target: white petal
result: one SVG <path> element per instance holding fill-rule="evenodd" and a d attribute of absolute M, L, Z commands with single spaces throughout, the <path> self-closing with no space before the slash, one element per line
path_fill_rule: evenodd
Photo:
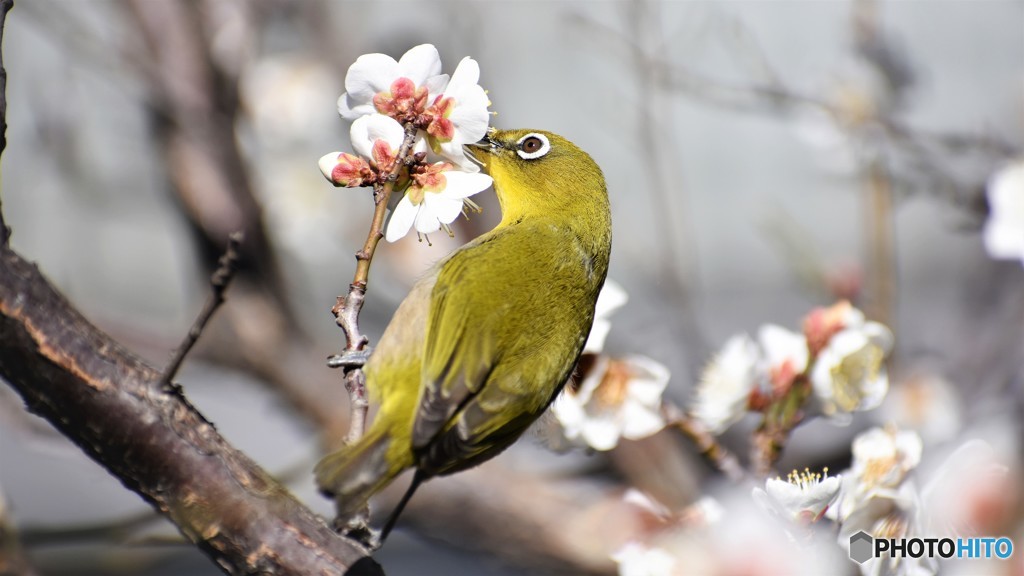
<path fill-rule="evenodd" d="M 676 560 L 670 553 L 659 548 L 647 548 L 641 544 L 634 542 L 630 542 L 612 555 L 612 559 L 618 564 L 618 576 L 671 576 L 676 573 L 675 568 Z"/>
<path fill-rule="evenodd" d="M 388 92 L 392 83 L 398 77 L 399 65 L 392 57 L 383 54 L 375 53 L 360 56 L 349 69 L 345 81 L 345 86 L 349 101 L 363 104 L 372 102 L 373 96 L 380 92 Z"/>
<path fill-rule="evenodd" d="M 638 402 L 632 402 L 627 400 L 622 408 L 622 436 L 631 439 L 641 439 L 657 433 L 665 427 L 665 421 L 659 410 Z"/>
<path fill-rule="evenodd" d="M 476 173 L 480 171 L 479 166 L 469 159 L 466 154 L 462 144 L 457 144 L 454 140 L 450 142 L 440 144 L 440 152 L 441 158 L 454 164 L 460 171 L 468 173 Z"/>
<path fill-rule="evenodd" d="M 318 162 L 318 166 L 326 179 L 331 180 L 331 176 L 336 165 L 337 165 L 339 156 L 343 153 L 339 152 L 332 152 L 321 157 Z"/>
<path fill-rule="evenodd" d="M 462 199 L 473 195 L 485 190 L 493 184 L 493 179 L 489 176 L 485 174 L 475 173 L 468 173 L 454 170 L 450 170 L 445 172 L 447 184 L 445 189 L 442 193 L 444 197 L 455 199 Z"/>
<path fill-rule="evenodd" d="M 605 451 L 610 450 L 616 446 L 621 435 L 622 430 L 621 423 L 612 415 L 595 415 L 591 414 L 584 424 L 582 431 L 582 436 L 587 445 L 596 450 L 601 451 Z"/>
<path fill-rule="evenodd" d="M 745 333 L 731 337 L 703 371 L 691 412 L 712 432 L 717 434 L 742 417 L 745 412 L 748 398 L 756 382 L 756 367 L 760 360 L 760 354 L 756 345 Z"/>
<path fill-rule="evenodd" d="M 771 366 L 779 366 L 787 361 L 791 362 L 796 373 L 800 374 L 806 369 L 809 355 L 806 339 L 804 335 L 794 332 L 773 324 L 767 324 L 760 328 L 758 336 L 767 360 Z"/>
<path fill-rule="evenodd" d="M 594 364 L 578 387 L 575 396 L 578 402 L 585 406 L 589 403 L 594 393 L 601 384 L 605 374 L 608 370 L 610 362 L 609 357 L 601 355 Z"/>
<path fill-rule="evenodd" d="M 436 47 L 430 44 L 423 44 L 414 47 L 407 51 L 398 62 L 398 68 L 400 76 L 408 78 L 418 86 L 423 85 L 429 78 L 439 75 L 442 67 L 440 57 Z"/>
<path fill-rule="evenodd" d="M 661 404 L 661 398 L 667 386 L 670 376 L 668 368 L 653 359 L 640 355 L 632 355 L 622 359 L 628 363 L 630 371 L 635 375 L 630 379 L 628 393 L 630 398 L 649 407 L 659 408 Z"/>
<path fill-rule="evenodd" d="M 872 343 L 881 348 L 886 355 L 892 350 L 894 343 L 894 337 L 890 329 L 882 324 L 875 322 L 867 322 L 862 329 L 865 335 L 870 339 Z"/>
<path fill-rule="evenodd" d="M 404 131 L 401 125 L 395 120 L 387 116 L 379 114 L 358 117 L 353 123 L 350 132 L 350 137 L 353 148 L 357 153 L 366 158 L 372 158 L 372 149 L 375 141 L 379 139 L 385 140 L 394 152 L 400 148 L 404 135 Z"/>
<path fill-rule="evenodd" d="M 566 438 L 572 440 L 578 438 L 582 430 L 583 425 L 586 419 L 586 414 L 582 405 L 574 394 L 565 389 L 556 399 L 552 404 L 551 408 L 553 413 L 561 425 Z"/>
<path fill-rule="evenodd" d="M 409 231 L 416 217 L 418 211 L 418 207 L 412 204 L 411 200 L 405 195 L 392 213 L 388 223 L 385 237 L 388 242 L 394 242 L 405 236 Z"/>
<path fill-rule="evenodd" d="M 621 285 L 611 279 L 606 279 L 596 303 L 595 312 L 595 317 L 608 317 L 613 312 L 625 304 L 629 299 L 628 294 Z"/>
<path fill-rule="evenodd" d="M 596 354 L 601 352 L 608 333 L 610 332 L 611 324 L 608 320 L 598 318 L 594 320 L 591 330 L 584 348 L 584 353 Z"/>
<path fill-rule="evenodd" d="M 424 82 L 423 86 L 427 88 L 428 92 L 428 99 L 431 104 L 437 96 L 443 93 L 448 84 L 449 78 L 448 74 L 441 74 L 439 75 L 430 77 Z"/>
<path fill-rule="evenodd" d="M 425 199 L 421 204 L 415 218 L 413 225 L 417 232 L 424 234 L 429 234 L 435 232 L 440 229 L 440 223 L 436 212 L 429 201 Z"/>
<path fill-rule="evenodd" d="M 990 212 L 984 231 L 985 250 L 994 258 L 1019 259 L 1024 263 L 1024 161 L 1018 161 L 993 174 L 989 179 L 986 189 Z"/>
<path fill-rule="evenodd" d="M 424 206 L 421 212 L 426 217 L 428 216 L 441 223 L 448 224 L 455 220 L 462 213 L 463 203 L 461 199 L 447 197 L 444 195 L 427 192 L 424 196 Z M 417 221 L 417 231 L 426 232 L 425 230 L 420 230 Z M 435 222 L 438 225 L 432 231 L 438 229 L 440 225 Z"/>
<path fill-rule="evenodd" d="M 341 117 L 347 120 L 354 120 L 361 116 L 372 114 L 376 112 L 375 106 L 371 103 L 360 102 L 356 100 L 347 93 L 340 96 L 337 103 L 338 111 Z"/>
<path fill-rule="evenodd" d="M 451 92 L 466 87 L 475 85 L 479 82 L 480 71 L 478 63 L 470 57 L 464 57 L 460 62 L 452 76 L 447 91 Z"/>
<path fill-rule="evenodd" d="M 458 141 L 460 144 L 473 143 L 478 141 L 485 136 L 491 115 L 488 111 L 489 101 L 485 91 L 477 84 L 455 92 L 446 92 L 446 96 L 452 96 L 455 100 L 455 106 L 451 113 L 449 118 L 455 126 L 456 135 L 452 142 Z"/>
<path fill-rule="evenodd" d="M 1014 226 L 991 218 L 986 224 L 984 230 L 984 237 L 985 249 L 991 257 L 1002 259 L 1024 259 L 1024 227 Z"/>

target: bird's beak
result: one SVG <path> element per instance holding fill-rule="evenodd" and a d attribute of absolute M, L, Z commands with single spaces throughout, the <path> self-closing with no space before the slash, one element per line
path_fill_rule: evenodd
<path fill-rule="evenodd" d="M 475 143 L 464 145 L 467 156 L 475 163 L 479 165 L 483 168 L 486 168 L 486 156 L 493 153 L 500 147 L 499 143 L 492 139 L 495 129 L 491 127 L 482 139 Z"/>

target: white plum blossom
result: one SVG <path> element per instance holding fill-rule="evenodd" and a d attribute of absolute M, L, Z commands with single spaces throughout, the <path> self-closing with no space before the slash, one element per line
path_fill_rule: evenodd
<path fill-rule="evenodd" d="M 1024 158 L 1003 168 L 992 175 L 987 182 L 986 191 L 990 212 L 984 228 L 984 238 L 986 250 L 992 258 L 1009 259 L 1019 259 L 1024 265 Z"/>
<path fill-rule="evenodd" d="M 403 124 L 411 121 L 419 130 L 418 138 L 428 142 L 431 150 L 464 171 L 476 173 L 480 167 L 467 158 L 463 146 L 478 141 L 486 135 L 490 116 L 490 102 L 484 89 L 478 84 L 480 72 L 478 63 L 468 56 L 461 61 L 451 78 L 441 72 L 441 60 L 434 45 L 424 44 L 412 48 L 397 61 L 383 53 L 362 55 L 349 69 L 345 81 L 346 92 L 338 99 L 338 111 L 344 119 L 353 120 L 372 114 L 384 114 Z"/>
<path fill-rule="evenodd" d="M 487 133 L 490 115 L 488 109 L 490 102 L 484 89 L 478 84 L 480 72 L 478 62 L 466 56 L 460 63 L 442 94 L 436 97 L 427 110 L 431 120 L 425 129 L 432 149 L 466 171 L 475 172 L 479 170 L 479 166 L 467 158 L 463 146 L 480 141 Z"/>
<path fill-rule="evenodd" d="M 807 367 L 809 354 L 805 336 L 773 324 L 766 324 L 759 329 L 758 338 L 763 354 L 762 377 L 767 377 L 767 382 L 771 391 L 778 395 L 785 393 L 789 389 L 796 377 L 804 373 Z"/>
<path fill-rule="evenodd" d="M 865 321 L 863 314 L 844 301 L 817 314 L 812 313 L 805 324 L 805 330 L 810 348 L 817 351 L 817 357 L 810 374 L 815 395 L 823 413 L 841 423 L 848 422 L 849 413 L 877 408 L 888 392 L 888 375 L 883 361 L 892 349 L 894 338 L 889 329 L 880 323 Z"/>
<path fill-rule="evenodd" d="M 666 424 L 661 411 L 661 398 L 671 375 L 666 367 L 647 357 L 635 355 L 619 359 L 598 357 L 596 365 L 590 370 L 577 390 L 567 387 L 552 405 L 552 411 L 561 425 L 566 439 L 573 441 L 581 441 L 593 449 L 603 451 L 613 449 L 622 437 L 635 440 L 649 436 L 661 430 Z"/>
<path fill-rule="evenodd" d="M 607 278 L 597 300 L 593 324 L 582 353 L 599 354 L 603 349 L 605 340 L 611 328 L 611 323 L 609 319 L 613 312 L 625 304 L 628 300 L 628 294 L 618 283 Z"/>
<path fill-rule="evenodd" d="M 393 242 L 405 236 L 413 226 L 418 234 L 430 234 L 443 228 L 448 234 L 452 235 L 449 225 L 463 212 L 469 197 L 486 189 L 493 183 L 491 177 L 485 174 L 461 172 L 453 169 L 452 165 L 446 162 L 439 162 L 429 166 L 421 173 L 411 175 L 412 181 L 404 196 L 397 204 L 388 223 L 385 237 L 389 242 Z"/>
<path fill-rule="evenodd" d="M 358 155 L 339 152 L 332 152 L 321 157 L 318 164 L 325 177 L 337 186 L 356 187 L 371 183 L 376 176 L 374 170 L 386 174 L 392 170 L 404 137 L 403 127 L 392 118 L 378 114 L 359 117 L 350 127 L 350 137 L 353 148 Z M 417 152 L 425 150 L 425 144 L 421 143 L 412 151 Z"/>
<path fill-rule="evenodd" d="M 776 513 L 790 521 L 803 525 L 816 522 L 824 516 L 829 507 L 838 497 L 841 485 L 841 476 L 828 476 L 826 467 L 822 473 L 813 473 L 806 469 L 802 472 L 792 471 L 785 480 L 779 478 L 767 479 L 765 489 L 755 488 L 753 493 L 755 498 L 768 510 Z"/>
<path fill-rule="evenodd" d="M 395 117 L 400 114 L 415 114 L 423 111 L 432 99 L 441 93 L 448 80 L 447 75 L 441 74 L 442 65 L 438 51 L 433 45 L 423 44 L 410 49 L 397 61 L 388 55 L 376 53 L 362 55 L 350 66 L 345 79 L 346 92 L 338 99 L 338 111 L 345 120 L 353 120 L 369 114 L 380 113 Z"/>
<path fill-rule="evenodd" d="M 697 388 L 696 395 L 691 411 L 692 415 L 712 433 L 718 434 L 740 419 L 746 411 L 750 395 L 754 389 L 757 381 L 758 367 L 761 361 L 760 350 L 747 334 L 739 334 L 730 338 L 705 368 Z"/>
<path fill-rule="evenodd" d="M 410 169 L 409 182 L 404 194 L 397 203 L 388 222 L 385 237 L 390 243 L 398 240 L 414 228 L 418 234 L 430 234 L 443 228 L 450 233 L 448 226 L 463 210 L 468 197 L 489 187 L 493 180 L 485 174 L 456 171 L 450 163 L 437 162 L 429 165 L 420 165 Z M 379 114 L 358 117 L 353 123 L 350 134 L 353 148 L 360 156 L 335 152 L 320 158 L 319 165 L 324 175 L 337 186 L 359 186 L 375 176 L 373 170 L 386 174 L 392 170 L 404 138 L 404 130 L 395 119 Z M 420 140 L 413 149 L 413 153 L 424 151 L 426 144 Z"/>

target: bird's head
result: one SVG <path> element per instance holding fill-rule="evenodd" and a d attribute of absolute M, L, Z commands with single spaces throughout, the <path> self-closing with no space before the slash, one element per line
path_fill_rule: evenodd
<path fill-rule="evenodd" d="M 605 182 L 601 170 L 588 154 L 566 139 L 550 132 L 530 129 L 498 130 L 492 128 L 480 142 L 467 146 L 467 151 L 494 180 L 494 187 L 502 208 L 502 225 L 537 215 L 569 216 L 568 211 L 585 218 L 607 219 L 609 210 Z"/>

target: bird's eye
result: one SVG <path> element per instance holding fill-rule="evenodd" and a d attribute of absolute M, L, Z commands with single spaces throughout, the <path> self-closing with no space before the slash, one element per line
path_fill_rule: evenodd
<path fill-rule="evenodd" d="M 517 153 L 521 158 L 529 160 L 535 159 L 543 156 L 550 151 L 550 144 L 547 138 L 543 134 L 535 133 L 530 133 L 520 139 L 517 143 Z"/>

